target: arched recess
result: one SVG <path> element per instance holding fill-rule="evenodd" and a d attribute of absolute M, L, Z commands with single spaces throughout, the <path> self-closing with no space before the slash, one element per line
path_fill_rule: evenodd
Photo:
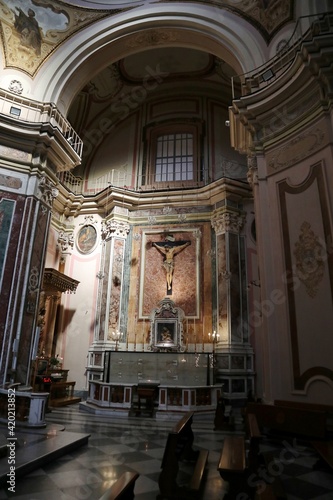
<path fill-rule="evenodd" d="M 147 9 L 135 10 L 133 16 L 129 13 L 111 18 L 104 19 L 78 33 L 61 46 L 43 67 L 34 80 L 34 92 L 37 99 L 54 102 L 65 115 L 73 99 L 85 83 L 105 67 L 128 55 L 151 48 L 167 46 L 184 47 L 210 52 L 228 63 L 234 70 L 236 75 L 249 71 L 261 65 L 267 57 L 267 46 L 259 32 L 251 25 L 233 13 L 212 7 L 203 9 L 199 7 L 192 8 L 191 12 L 179 10 L 176 15 L 171 7 L 164 7 L 162 12 L 151 6 Z"/>

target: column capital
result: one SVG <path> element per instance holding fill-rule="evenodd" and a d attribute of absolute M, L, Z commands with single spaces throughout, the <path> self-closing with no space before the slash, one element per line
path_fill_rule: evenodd
<path fill-rule="evenodd" d="M 118 237 L 126 239 L 130 230 L 130 225 L 126 222 L 113 219 L 111 220 L 102 221 L 101 235 L 103 240 L 107 240 L 113 237 Z"/>
<path fill-rule="evenodd" d="M 239 233 L 244 225 L 245 219 L 245 214 L 240 214 L 237 212 L 228 211 L 224 208 L 220 209 L 214 210 L 211 221 L 211 224 L 216 234 L 222 234 L 228 232 Z"/>

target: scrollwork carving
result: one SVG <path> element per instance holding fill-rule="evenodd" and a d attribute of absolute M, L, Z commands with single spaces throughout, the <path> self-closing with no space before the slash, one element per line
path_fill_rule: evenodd
<path fill-rule="evenodd" d="M 296 272 L 297 276 L 304 285 L 309 296 L 312 298 L 317 294 L 318 287 L 324 276 L 324 260 L 325 250 L 323 246 L 319 241 L 319 237 L 312 231 L 310 223 L 305 221 L 301 225 L 299 237 L 295 244 L 294 253 L 296 260 Z"/>

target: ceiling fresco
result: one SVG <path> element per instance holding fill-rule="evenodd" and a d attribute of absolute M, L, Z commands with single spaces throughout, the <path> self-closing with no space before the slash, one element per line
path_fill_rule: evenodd
<path fill-rule="evenodd" d="M 156 0 L 156 3 L 183 3 L 189 2 L 210 5 L 228 10 L 244 18 L 258 29 L 265 38 L 267 42 L 274 36 L 275 32 L 285 24 L 293 19 L 293 0 Z"/>
<path fill-rule="evenodd" d="M 33 76 L 43 62 L 60 44 L 74 33 L 99 19 L 138 7 L 138 2 L 132 2 L 131 7 L 117 2 L 113 2 L 113 8 L 103 2 L 104 11 L 99 8 L 86 8 L 78 5 L 85 5 L 84 1 L 73 3 L 62 1 L 52 0 L 0 0 L 0 31 L 5 63 L 5 67 L 16 67 Z M 291 19 L 293 14 L 293 0 L 155 0 L 150 3 L 177 3 L 181 2 L 202 3 L 231 11 L 245 18 L 259 29 L 267 41 L 272 37 L 276 30 Z M 144 0 L 140 5 L 145 4 Z"/>
<path fill-rule="evenodd" d="M 0 0 L 0 29 L 5 66 L 18 68 L 33 76 L 44 61 L 60 44 L 74 33 L 86 26 L 104 17 L 116 14 L 129 9 L 109 9 L 104 11 L 70 7 L 63 2 L 46 0 Z"/>

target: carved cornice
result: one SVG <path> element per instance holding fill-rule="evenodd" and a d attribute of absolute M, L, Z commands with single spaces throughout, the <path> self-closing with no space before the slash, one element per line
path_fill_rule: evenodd
<path fill-rule="evenodd" d="M 50 268 L 46 268 L 44 271 L 43 284 L 43 289 L 46 293 L 65 292 L 75 293 L 78 285 L 80 282 L 71 278 L 60 272 L 54 269 Z"/>

